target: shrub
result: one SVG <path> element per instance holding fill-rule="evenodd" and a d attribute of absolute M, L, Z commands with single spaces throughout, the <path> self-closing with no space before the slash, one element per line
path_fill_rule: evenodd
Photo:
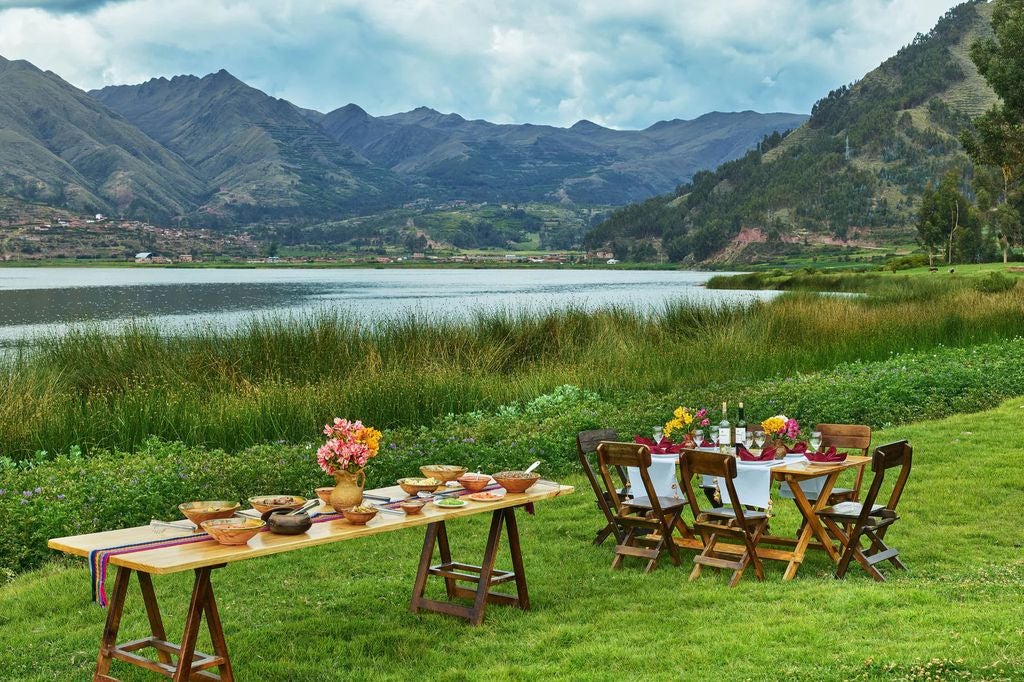
<path fill-rule="evenodd" d="M 1009 291 L 1013 289 L 1017 286 L 1017 278 L 998 271 L 988 272 L 985 277 L 980 278 L 975 284 L 976 289 L 984 293 L 1001 293 Z"/>

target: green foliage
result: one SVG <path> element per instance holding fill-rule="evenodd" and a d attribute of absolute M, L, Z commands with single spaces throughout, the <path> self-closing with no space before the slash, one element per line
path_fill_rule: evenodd
<path fill-rule="evenodd" d="M 1000 293 L 1012 290 L 1017 286 L 1017 279 L 1000 272 L 990 272 L 984 277 L 978 280 L 975 286 L 980 291 L 988 293 Z"/>
<path fill-rule="evenodd" d="M 669 392 L 621 391 L 602 396 L 574 386 L 562 386 L 533 399 L 469 413 L 441 417 L 428 426 L 398 428 L 385 431 L 381 454 L 368 466 L 369 486 L 386 486 L 430 463 L 456 464 L 485 471 L 524 467 L 534 460 L 542 460 L 545 475 L 563 475 L 576 470 L 575 439 L 577 431 L 610 426 L 624 436 L 647 432 L 652 424 L 663 423 L 675 405 L 715 405 L 724 397 L 745 400 L 748 419 L 755 422 L 777 413 L 795 415 L 806 425 L 822 422 L 867 423 L 875 428 L 988 408 L 1010 396 L 1024 394 L 1024 338 L 969 348 L 945 348 L 894 355 L 883 361 L 845 363 L 827 371 L 752 381 L 717 382 Z M 178 518 L 178 503 L 198 499 L 245 500 L 257 494 L 295 494 L 311 496 L 315 487 L 330 483 L 314 462 L 315 445 L 260 445 L 233 454 L 150 438 L 134 452 L 95 451 L 87 458 L 75 451 L 55 456 L 41 455 L 34 461 L 0 464 L 0 569 L 18 571 L 38 565 L 48 557 L 47 538 L 145 523 L 151 518 Z"/>

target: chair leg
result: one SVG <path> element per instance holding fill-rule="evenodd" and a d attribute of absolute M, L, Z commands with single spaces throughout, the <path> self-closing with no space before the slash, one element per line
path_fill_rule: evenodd
<path fill-rule="evenodd" d="M 669 519 L 663 523 L 663 528 L 664 544 L 669 553 L 673 565 L 680 566 L 681 564 L 678 548 L 672 538 L 673 531 L 678 528 L 678 525 L 681 521 L 681 510 L 678 510 L 670 515 Z"/>
<path fill-rule="evenodd" d="M 616 547 L 627 547 L 631 546 L 635 538 L 635 527 L 631 527 L 627 532 L 621 543 Z M 611 567 L 613 569 L 620 569 L 625 555 L 616 551 Z"/>
<path fill-rule="evenodd" d="M 689 581 L 693 581 L 699 578 L 701 574 L 703 565 L 697 561 L 700 556 L 710 557 L 714 557 L 714 547 L 717 542 L 717 534 L 713 533 L 708 537 L 702 535 L 704 539 L 704 550 L 698 555 L 694 557 L 694 566 L 689 576 Z"/>
<path fill-rule="evenodd" d="M 754 566 L 755 571 L 755 575 L 759 581 L 763 581 L 765 577 L 763 564 L 755 549 L 759 543 L 761 537 L 767 527 L 767 524 L 758 526 L 751 538 L 748 546 L 751 554 L 751 560 Z"/>
<path fill-rule="evenodd" d="M 613 524 L 609 523 L 603 528 L 597 532 L 594 540 L 593 544 L 597 546 L 601 546 L 608 537 L 612 535 L 613 531 Z"/>

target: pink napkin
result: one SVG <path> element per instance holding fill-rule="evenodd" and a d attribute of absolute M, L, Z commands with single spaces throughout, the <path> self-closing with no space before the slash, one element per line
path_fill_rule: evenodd
<path fill-rule="evenodd" d="M 748 461 L 752 462 L 757 461 L 768 461 L 774 459 L 775 452 L 771 449 L 764 449 L 760 455 L 755 455 L 751 452 L 742 444 L 738 444 L 736 447 L 737 458 L 742 461 Z"/>
<path fill-rule="evenodd" d="M 634 436 L 634 442 L 648 446 L 652 454 L 679 454 L 683 446 L 671 442 L 667 440 L 663 440 L 661 444 L 657 444 L 653 439 L 647 438 L 640 436 Z"/>

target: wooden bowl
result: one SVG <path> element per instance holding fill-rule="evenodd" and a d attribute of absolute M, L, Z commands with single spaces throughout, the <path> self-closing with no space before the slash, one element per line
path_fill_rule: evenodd
<path fill-rule="evenodd" d="M 536 473 L 525 474 L 525 472 L 519 471 L 506 471 L 497 473 L 492 475 L 495 481 L 510 493 L 520 493 L 524 492 L 535 484 L 540 479 L 540 475 Z"/>
<path fill-rule="evenodd" d="M 455 480 L 466 473 L 467 468 L 453 465 L 426 465 L 420 467 L 421 473 L 426 477 L 430 477 L 439 480 L 443 483 Z"/>
<path fill-rule="evenodd" d="M 312 519 L 308 514 L 302 513 L 291 515 L 289 509 L 278 509 L 262 514 L 262 518 L 267 524 L 269 531 L 276 534 L 289 535 L 296 535 L 304 533 L 310 529 L 312 525 Z"/>
<path fill-rule="evenodd" d="M 266 526 L 265 522 L 257 519 L 241 518 L 231 518 L 229 519 L 214 519 L 203 522 L 199 526 L 206 532 L 218 543 L 224 545 L 244 545 L 262 529 Z"/>
<path fill-rule="evenodd" d="M 431 492 L 437 489 L 438 486 L 442 485 L 439 479 L 434 478 L 430 478 L 434 483 L 416 483 L 425 479 L 419 478 L 402 478 L 397 480 L 397 483 L 403 491 L 410 495 L 414 495 L 420 492 Z"/>
<path fill-rule="evenodd" d="M 184 516 L 197 526 L 208 520 L 231 518 L 240 507 L 240 503 L 227 501 L 196 501 L 180 504 L 178 508 Z"/>
<path fill-rule="evenodd" d="M 330 495 L 334 488 L 332 485 L 327 487 L 321 487 L 315 489 L 316 494 L 323 504 L 325 506 L 330 509 L 334 509 L 330 502 Z"/>
<path fill-rule="evenodd" d="M 375 517 L 378 513 L 376 509 L 361 507 L 352 507 L 341 510 L 345 520 L 354 525 L 364 525 L 370 520 Z M 361 509 L 368 509 L 368 511 L 364 511 Z"/>
<path fill-rule="evenodd" d="M 489 476 L 481 474 L 464 474 L 458 478 L 458 482 L 466 489 L 474 492 L 478 492 L 489 485 L 491 483 L 491 479 Z"/>
<path fill-rule="evenodd" d="M 414 515 L 422 513 L 423 508 L 426 504 L 425 501 L 413 500 L 407 500 L 400 503 L 399 506 L 404 513 L 408 515 Z"/>
<path fill-rule="evenodd" d="M 265 496 L 253 497 L 249 499 L 250 506 L 262 514 L 271 510 L 284 508 L 293 510 L 299 508 L 306 502 L 305 498 L 299 496 L 283 495 L 269 495 Z"/>

